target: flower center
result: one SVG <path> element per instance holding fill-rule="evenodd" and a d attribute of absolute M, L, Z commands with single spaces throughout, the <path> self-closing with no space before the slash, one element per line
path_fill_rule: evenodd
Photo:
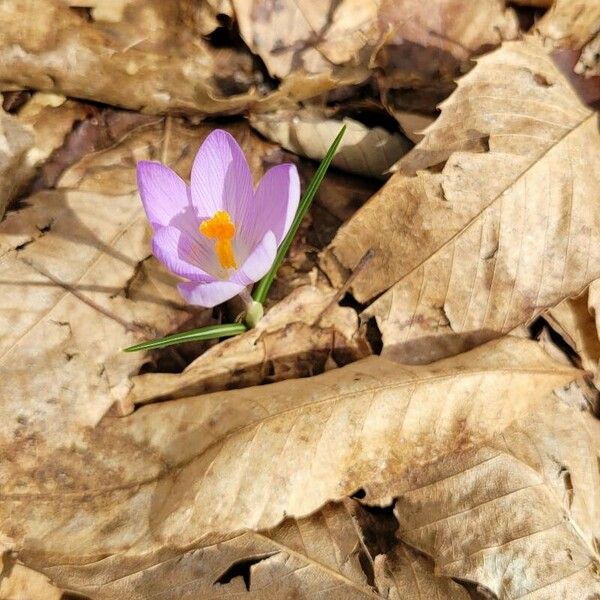
<path fill-rule="evenodd" d="M 227 269 L 236 269 L 237 265 L 234 254 L 232 242 L 235 235 L 236 228 L 231 219 L 230 214 L 226 211 L 222 210 L 215 213 L 213 217 L 202 222 L 199 227 L 199 232 L 208 238 L 215 240 L 215 253 L 222 268 Z"/>

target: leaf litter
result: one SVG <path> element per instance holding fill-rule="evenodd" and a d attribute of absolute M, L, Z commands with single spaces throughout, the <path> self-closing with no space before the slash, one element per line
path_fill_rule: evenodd
<path fill-rule="evenodd" d="M 0 117 L 0 306 L 1 597 L 6 599 L 282 597 L 313 598 L 590 598 L 600 593 L 600 432 L 598 428 L 599 292 L 598 149 L 597 3 L 591 1 L 502 1 L 370 2 L 240 1 L 174 2 L 44 0 L 34 4 L 9 0 L 0 7 L 0 86 L 4 110 Z M 120 352 L 136 341 L 235 319 L 241 309 L 234 299 L 214 311 L 186 305 L 176 291 L 177 280 L 151 256 L 148 229 L 136 190 L 135 163 L 159 159 L 187 180 L 198 146 L 215 127 L 230 131 L 247 154 L 255 183 L 275 163 L 294 162 L 305 187 L 343 121 L 355 132 L 325 180 L 276 279 L 258 327 L 230 340 L 194 343 L 136 355 Z"/>

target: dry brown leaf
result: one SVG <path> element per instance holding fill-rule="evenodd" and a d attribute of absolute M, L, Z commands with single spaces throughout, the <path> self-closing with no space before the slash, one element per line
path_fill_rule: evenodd
<path fill-rule="evenodd" d="M 456 77 L 470 69 L 472 57 L 506 40 L 515 39 L 518 35 L 518 23 L 516 15 L 512 9 L 508 9 L 504 0 L 437 0 L 433 2 L 422 2 L 418 0 L 383 0 L 378 14 L 382 38 L 382 46 L 377 55 L 375 62 L 382 70 L 382 76 L 378 77 L 384 104 L 392 113 L 403 110 L 430 111 L 452 91 Z M 415 94 L 415 88 L 421 92 Z"/>
<path fill-rule="evenodd" d="M 18 118 L 21 122 L 28 125 L 33 129 L 35 137 L 35 143 L 27 155 L 27 160 L 32 166 L 36 167 L 46 161 L 55 150 L 63 145 L 64 141 L 76 122 L 87 117 L 89 110 L 83 104 L 67 99 L 63 96 L 45 93 L 36 93 L 18 110 Z"/>
<path fill-rule="evenodd" d="M 414 473 L 412 481 L 399 483 L 400 496 L 395 509 L 400 525 L 398 537 L 434 558 L 438 574 L 478 583 L 492 592 L 497 599 L 520 598 L 540 600 L 560 598 L 592 598 L 600 595 L 600 474 L 598 470 L 600 455 L 600 424 L 591 414 L 550 399 L 545 407 L 512 424 L 499 436 L 477 449 L 444 458 L 421 473 Z"/>
<path fill-rule="evenodd" d="M 173 600 L 225 598 L 248 594 L 258 598 L 288 598 L 292 594 L 299 599 L 325 598 L 329 600 L 344 599 L 398 600 L 405 597 L 416 598 L 424 590 L 454 600 L 468 600 L 469 594 L 449 578 L 433 574 L 433 562 L 394 539 L 395 519 L 386 532 L 357 501 L 347 499 L 342 503 L 330 503 L 314 514 L 303 519 L 288 519 L 274 529 L 263 532 L 247 532 L 233 536 L 217 545 L 191 549 L 183 553 L 164 559 L 155 565 L 108 581 L 104 579 L 102 562 L 73 567 L 61 566 L 51 570 L 59 578 L 65 577 L 72 582 L 75 571 L 80 582 L 87 580 L 94 583 L 76 588 L 98 599 L 126 598 L 136 600 L 157 596 L 164 600 Z"/>
<path fill-rule="evenodd" d="M 181 20 L 187 14 L 180 3 L 144 2 L 129 2 L 131 10 L 123 10 L 123 21 L 89 22 L 59 0 L 6 0 L 0 7 L 0 89 L 33 88 L 149 112 L 182 111 L 205 114 L 240 111 L 259 97 L 252 88 L 259 83 L 249 55 L 226 49 L 215 50 L 197 35 L 192 27 L 182 26 Z M 240 79 L 245 74 L 246 82 L 245 89 L 232 95 L 228 76 L 221 71 L 233 69 Z"/>
<path fill-rule="evenodd" d="M 555 0 L 555 2 L 543 17 L 536 24 L 534 29 L 542 38 L 547 45 L 553 48 L 558 47 L 580 49 L 596 34 L 600 31 L 600 4 L 595 0 Z"/>
<path fill-rule="evenodd" d="M 181 374 L 149 373 L 134 378 L 128 401 L 131 405 L 199 394 L 315 375 L 329 368 L 343 365 L 369 355 L 370 351 L 363 332 L 358 330 L 358 319 L 354 309 L 338 307 L 334 302 L 335 292 L 306 286 L 298 288 L 282 301 L 270 309 L 257 327 L 240 336 L 226 340 L 206 352 L 187 367 Z"/>
<path fill-rule="evenodd" d="M 0 185 L 0 219 L 9 202 L 27 190 L 36 174 L 37 167 L 47 159 L 53 151 L 60 147 L 76 121 L 85 117 L 88 111 L 83 105 L 53 94 L 36 93 L 20 107 L 16 116 L 8 115 L 0 111 L 1 115 L 4 144 L 0 144 L 0 169 L 2 181 Z"/>
<path fill-rule="evenodd" d="M 269 0 L 232 0 L 241 35 L 250 49 L 261 57 L 273 77 L 283 78 L 296 71 L 312 76 L 346 70 L 356 83 L 368 77 L 368 60 L 379 38 L 377 16 L 380 0 L 352 0 L 315 2 L 311 0 L 286 0 L 276 4 Z"/>
<path fill-rule="evenodd" d="M 597 300 L 600 295 L 600 282 L 596 281 L 591 284 L 590 288 L 577 298 L 567 299 L 549 310 L 544 316 L 555 331 L 560 334 L 563 338 L 580 357 L 582 366 L 593 374 L 597 373 L 598 365 L 600 358 L 600 342 L 595 317 L 597 313 L 592 298 Z"/>
<path fill-rule="evenodd" d="M 64 172 L 58 182 L 58 187 L 86 190 L 109 189 L 115 193 L 131 193 L 137 190 L 135 170 L 135 163 L 140 160 L 155 160 L 167 164 L 185 179 L 189 180 L 192 162 L 199 147 L 209 133 L 215 128 L 214 124 L 202 123 L 196 126 L 190 125 L 181 119 L 165 117 L 145 123 L 128 132 L 125 137 L 116 144 L 101 151 L 86 155 L 74 165 Z M 277 146 L 261 139 L 243 122 L 236 121 L 221 127 L 234 135 L 246 155 L 256 183 L 270 164 L 272 155 L 278 152 Z"/>
<path fill-rule="evenodd" d="M 17 118 L 4 112 L 0 107 L 0 220 L 4 214 L 7 206 L 19 193 L 25 184 L 33 175 L 33 170 L 26 160 L 27 153 L 34 144 L 34 136 L 31 128 L 19 122 Z"/>
<path fill-rule="evenodd" d="M 7 554 L 2 557 L 0 564 L 2 568 L 2 573 L 0 577 L 0 597 L 3 600 L 61 600 L 63 597 L 63 591 L 52 584 L 47 577 L 20 564 L 10 560 L 10 558 Z"/>
<path fill-rule="evenodd" d="M 388 110 L 392 113 L 394 117 L 398 122 L 403 132 L 410 140 L 416 144 L 422 140 L 424 136 L 423 132 L 435 121 L 435 116 L 431 114 L 427 114 L 415 112 L 399 110 L 394 110 L 393 106 L 387 106 Z"/>
<path fill-rule="evenodd" d="M 380 127 L 370 128 L 353 119 L 345 118 L 341 120 L 326 117 L 311 111 L 302 111 L 295 113 L 281 111 L 250 116 L 250 124 L 268 139 L 299 155 L 320 161 L 325 155 L 343 125 L 347 127 L 346 131 L 332 164 L 346 171 L 364 176 L 382 178 L 391 166 L 405 154 L 413 146 L 408 140 L 399 134 L 392 134 Z"/>
<path fill-rule="evenodd" d="M 600 76 L 600 30 L 594 38 L 583 47 L 579 60 L 575 66 L 574 71 L 576 74 L 585 76 L 587 78 Z"/>
<path fill-rule="evenodd" d="M 354 295 L 362 302 L 391 287 L 364 312 L 375 317 L 383 335 L 384 354 L 406 363 L 426 362 L 464 350 L 489 339 L 506 333 L 569 296 L 575 296 L 600 274 L 600 215 L 597 204 L 600 138 L 596 115 L 582 104 L 564 76 L 535 42 L 511 42 L 480 60 L 476 68 L 460 81 L 458 89 L 442 107 L 441 117 L 428 129 L 425 139 L 398 164 L 399 172 L 338 232 L 324 261 L 328 274 L 337 279 L 335 263 L 351 269 L 369 247 L 377 252 L 369 267 L 353 284 Z M 430 167 L 412 177 L 403 174 Z"/>
<path fill-rule="evenodd" d="M 122 354 L 121 348 L 139 339 L 139 335 L 154 336 L 170 332 L 192 318 L 182 300 L 161 295 L 153 285 L 134 301 L 128 298 L 128 286 L 138 267 L 150 254 L 146 219 L 136 194 L 117 195 L 69 190 L 39 193 L 27 199 L 27 206 L 9 214 L 0 227 L 0 281 L 3 309 L 0 314 L 0 365 L 3 393 L 3 414 L 10 420 L 18 419 L 38 434 L 51 437 L 53 431 L 59 431 L 72 421 L 92 425 L 98 421 L 111 404 L 127 395 L 130 378 L 144 362 L 144 356 Z M 174 289 L 175 279 L 163 271 L 162 276 L 170 282 L 166 289 Z"/>
<path fill-rule="evenodd" d="M 186 550 L 230 538 L 235 531 L 275 527 L 286 515 L 298 518 L 314 512 L 330 499 L 340 498 L 363 486 L 371 500 L 384 505 L 390 500 L 389 480 L 409 473 L 414 466 L 480 443 L 505 429 L 512 421 L 536 409 L 553 389 L 576 377 L 580 371 L 554 363 L 535 342 L 506 338 L 428 367 L 404 367 L 375 357 L 311 378 L 148 405 L 126 418 L 104 420 L 94 428 L 86 427 L 74 412 L 48 415 L 44 432 L 26 410 L 6 404 L 2 441 L 4 491 L 0 507 L 5 538 L 11 541 L 22 562 L 51 576 L 56 583 L 73 590 L 149 568 Z"/>

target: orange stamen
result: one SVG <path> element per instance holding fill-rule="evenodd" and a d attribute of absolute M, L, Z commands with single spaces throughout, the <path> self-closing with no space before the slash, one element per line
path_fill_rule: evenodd
<path fill-rule="evenodd" d="M 199 227 L 200 233 L 210 239 L 215 239 L 215 253 L 222 268 L 227 269 L 231 268 L 236 269 L 237 265 L 234 254 L 232 240 L 235 234 L 236 228 L 232 221 L 228 211 L 217 211 L 213 217 L 202 222 Z"/>

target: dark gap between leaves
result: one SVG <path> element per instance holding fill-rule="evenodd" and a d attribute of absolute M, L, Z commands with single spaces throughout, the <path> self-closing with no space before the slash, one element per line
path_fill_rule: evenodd
<path fill-rule="evenodd" d="M 538 341 L 543 330 L 546 329 L 552 342 L 565 354 L 572 364 L 578 367 L 581 367 L 581 360 L 576 352 L 559 333 L 555 331 L 549 323 L 543 317 L 539 317 L 536 321 L 529 325 L 529 330 L 532 337 Z"/>
<path fill-rule="evenodd" d="M 224 585 L 229 583 L 236 577 L 242 577 L 247 591 L 250 591 L 251 579 L 251 567 L 277 554 L 277 551 L 260 555 L 250 558 L 242 559 L 233 563 L 214 583 L 213 585 L 219 584 Z"/>
<path fill-rule="evenodd" d="M 81 19 L 87 22 L 95 22 L 92 13 L 92 7 L 88 6 L 69 6 L 68 8 L 74 13 L 78 15 Z"/>
<path fill-rule="evenodd" d="M 456 583 L 464 588 L 467 592 L 472 600 L 499 600 L 498 596 L 488 588 L 475 582 L 458 578 L 450 578 Z"/>

